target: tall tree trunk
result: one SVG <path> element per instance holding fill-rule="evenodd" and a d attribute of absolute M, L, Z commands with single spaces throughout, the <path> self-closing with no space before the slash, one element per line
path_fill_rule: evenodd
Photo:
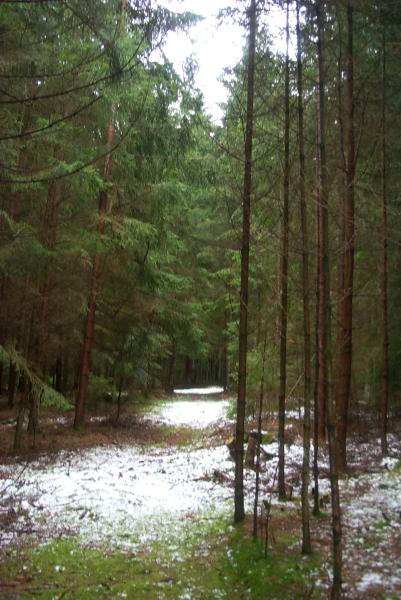
<path fill-rule="evenodd" d="M 382 254 L 381 287 L 382 321 L 382 385 L 380 402 L 381 424 L 381 451 L 383 456 L 387 456 L 388 452 L 387 431 L 388 400 L 389 394 L 389 335 L 388 312 L 388 254 L 387 231 L 387 200 L 386 177 L 386 82 L 386 35 L 384 23 L 383 25 L 382 42 L 381 87 L 381 190 L 383 239 Z"/>
<path fill-rule="evenodd" d="M 49 308 L 52 283 L 52 266 L 46 265 L 39 287 L 38 320 L 35 349 L 34 362 L 39 375 L 43 373 L 44 347 L 48 336 L 49 324 Z M 58 219 L 58 211 L 61 199 L 61 194 L 62 190 L 60 181 L 54 181 L 49 184 L 47 196 L 47 200 L 44 212 L 41 236 L 41 244 L 49 251 L 54 251 L 56 247 L 56 238 Z M 61 152 L 57 158 L 63 158 Z"/>
<path fill-rule="evenodd" d="M 35 322 L 35 333 L 33 342 L 32 357 L 36 372 L 39 377 L 43 377 L 44 371 L 44 352 L 49 330 L 49 309 L 51 288 L 52 270 L 47 264 L 42 275 L 43 279 L 38 284 L 39 299 L 35 308 L 36 313 Z M 61 184 L 58 180 L 49 184 L 40 237 L 42 246 L 49 251 L 54 250 L 55 246 L 58 207 L 60 202 L 61 188 Z M 29 397 L 29 409 L 28 432 L 35 436 L 39 426 L 39 415 L 40 401 L 38 395 L 30 392 Z"/>
<path fill-rule="evenodd" d="M 76 398 L 75 410 L 74 427 L 79 427 L 84 425 L 85 419 L 85 407 L 91 368 L 91 358 L 94 334 L 95 319 L 97 304 L 97 298 L 100 287 L 100 279 L 102 268 L 102 255 L 97 251 L 93 259 L 90 283 L 89 296 L 84 333 L 83 347 L 79 369 L 78 390 Z M 102 190 L 99 197 L 98 218 L 98 232 L 100 237 L 103 237 L 105 226 L 105 218 L 108 207 L 108 194 L 107 190 Z M 111 172 L 112 156 L 110 152 L 106 154 L 103 170 L 103 178 L 105 182 L 109 181 Z M 115 136 L 115 132 L 114 121 L 112 119 L 107 131 L 107 146 L 111 149 Z M 112 115 L 114 112 L 114 104 L 112 107 Z"/>
<path fill-rule="evenodd" d="M 12 290 L 12 283 L 7 275 L 2 274 L 0 281 L 0 344 L 4 345 L 8 340 L 9 328 L 8 324 L 9 316 L 9 291 Z M 8 212 L 9 217 L 13 222 L 20 218 L 22 204 L 21 191 L 15 191 L 4 188 L 5 194 L 2 199 L 3 209 Z M 31 103 L 24 103 L 22 107 L 19 123 L 19 132 L 22 136 L 28 129 L 31 118 Z M 8 405 L 10 408 L 14 406 L 14 399 L 15 387 L 17 376 L 15 365 L 10 362 L 8 389 Z M 14 166 L 15 172 L 24 168 L 26 160 L 24 149 L 24 145 L 21 139 L 18 142 L 16 150 L 16 157 Z M 32 87 L 36 87 L 36 82 Z M 11 336 L 15 333 L 11 331 Z"/>
<path fill-rule="evenodd" d="M 310 533 L 309 490 L 310 470 L 311 402 L 311 352 L 310 329 L 309 284 L 309 252 L 306 195 L 305 188 L 305 164 L 304 131 L 303 86 L 303 74 L 302 59 L 301 36 L 299 14 L 299 0 L 296 1 L 297 63 L 298 124 L 299 152 L 299 190 L 302 248 L 302 277 L 303 311 L 304 365 L 304 415 L 303 440 L 302 487 L 301 495 L 302 503 L 302 554 L 308 554 L 312 552 Z"/>
<path fill-rule="evenodd" d="M 337 323 L 335 396 L 336 412 L 336 434 L 338 466 L 340 472 L 345 472 L 347 463 L 346 458 L 346 443 L 349 400 L 351 385 L 352 348 L 352 314 L 353 292 L 354 250 L 354 190 L 355 168 L 354 113 L 353 75 L 353 9 L 350 1 L 347 7 L 347 56 L 346 75 L 347 97 L 347 121 L 346 134 L 347 138 L 346 175 L 346 186 L 343 209 L 343 235 L 344 243 L 343 254 L 341 263 L 342 271 L 340 278 L 341 283 Z"/>
<path fill-rule="evenodd" d="M 317 300 L 316 319 L 316 350 L 317 364 L 315 410 L 315 426 L 317 430 L 317 442 L 325 442 L 326 436 L 328 381 L 327 358 L 327 329 L 326 325 L 329 290 L 327 278 L 328 266 L 328 217 L 326 173 L 325 122 L 325 87 L 323 65 L 322 38 L 318 38 L 318 90 L 317 113 L 317 223 L 316 231 L 317 245 L 317 285 L 316 296 Z M 318 18 L 321 36 L 323 36 L 322 6 L 321 1 L 317 0 L 315 5 Z"/>
<path fill-rule="evenodd" d="M 228 339 L 228 324 L 229 314 L 227 309 L 225 309 L 224 314 L 224 326 L 223 341 L 222 364 L 222 380 L 223 388 L 224 392 L 227 392 L 229 387 L 229 370 Z"/>
<path fill-rule="evenodd" d="M 327 334 L 325 326 L 326 304 L 326 286 L 325 269 L 327 261 L 327 250 L 324 245 L 327 244 L 327 207 L 325 208 L 323 204 L 324 200 L 321 195 L 321 183 L 318 183 L 318 203 L 317 216 L 318 220 L 317 225 L 318 232 L 317 237 L 317 252 L 318 256 L 317 277 L 317 345 L 316 349 L 317 355 L 316 407 L 315 415 L 317 430 L 317 436 L 318 442 L 324 442 L 326 438 L 326 420 L 328 390 L 327 373 Z M 320 141 L 318 147 L 318 151 L 321 152 Z M 318 170 L 322 171 L 320 165 Z"/>
<path fill-rule="evenodd" d="M 249 30 L 247 76 L 247 101 L 246 124 L 244 155 L 245 162 L 244 171 L 242 239 L 241 250 L 241 277 L 240 300 L 239 345 L 238 370 L 238 386 L 235 447 L 235 488 L 234 519 L 237 523 L 245 518 L 244 500 L 243 467 L 244 449 L 244 438 L 246 391 L 247 362 L 248 310 L 250 224 L 251 210 L 252 170 L 252 159 L 254 104 L 254 82 L 255 60 L 256 30 L 257 23 L 256 14 L 256 0 L 251 0 L 250 7 L 248 11 L 249 21 Z"/>
<path fill-rule="evenodd" d="M 284 106 L 285 110 L 284 119 L 284 162 L 283 185 L 283 207 L 281 253 L 280 324 L 280 379 L 278 405 L 278 456 L 278 487 L 279 499 L 286 500 L 285 481 L 285 419 L 286 385 L 287 339 L 288 309 L 288 256 L 289 234 L 289 173 L 290 169 L 289 142 L 290 111 L 289 100 L 289 4 L 287 0 L 286 13 L 286 44 Z"/>
<path fill-rule="evenodd" d="M 85 419 L 85 407 L 91 369 L 91 360 L 97 304 L 97 299 L 100 288 L 100 280 L 102 268 L 102 255 L 97 251 L 93 260 L 90 281 L 89 295 L 86 320 L 85 324 L 83 346 L 79 368 L 78 385 L 75 408 L 74 428 L 84 425 Z M 114 115 L 116 107 L 114 101 L 111 106 L 111 119 L 107 131 L 107 146 L 109 150 L 105 157 L 103 169 L 103 179 L 105 183 L 110 181 L 112 162 L 112 155 L 111 150 L 115 137 Z M 99 195 L 98 214 L 98 232 L 100 237 L 104 236 L 105 223 L 105 219 L 108 209 L 108 190 L 104 188 Z M 119 7 L 119 27 L 122 26 L 127 0 L 121 0 Z"/>
<path fill-rule="evenodd" d="M 337 449 L 335 442 L 335 426 L 332 394 L 327 393 L 332 390 L 329 384 L 329 374 L 331 342 L 330 284 L 330 274 L 328 237 L 328 205 L 326 152 L 325 137 L 325 107 L 326 103 L 325 90 L 325 79 L 324 44 L 325 32 L 324 27 L 323 4 L 318 0 L 315 5 L 317 18 L 318 88 L 318 147 L 319 151 L 318 172 L 318 200 L 320 204 L 321 214 L 320 232 L 321 240 L 321 267 L 319 293 L 320 314 L 319 319 L 319 352 L 324 360 L 325 369 L 322 373 L 326 390 L 327 427 L 329 446 L 330 478 L 332 510 L 333 560 L 333 580 L 331 592 L 331 600 L 337 600 L 341 597 L 342 577 L 342 543 L 341 510 L 338 480 Z"/>
<path fill-rule="evenodd" d="M 314 395 L 314 411 L 313 434 L 313 478 L 314 480 L 313 493 L 314 504 L 313 513 L 316 517 L 320 515 L 319 493 L 319 466 L 318 462 L 319 444 L 321 438 L 320 433 L 325 434 L 325 416 L 321 411 L 326 408 L 319 405 L 319 377 L 320 373 L 319 364 L 319 336 L 320 330 L 319 326 L 320 302 L 319 281 L 320 283 L 320 251 L 321 247 L 320 238 L 320 215 L 321 209 L 320 204 L 317 200 L 316 205 L 315 233 L 316 241 L 316 267 L 315 290 L 316 294 L 315 315 L 315 360 L 314 368 L 315 372 Z M 319 153 L 318 140 L 316 140 L 316 180 L 318 180 L 319 166 Z M 323 419 L 323 428 L 321 425 Z"/>

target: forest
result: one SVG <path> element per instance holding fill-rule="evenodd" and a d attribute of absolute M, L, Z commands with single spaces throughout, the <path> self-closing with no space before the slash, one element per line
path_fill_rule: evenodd
<path fill-rule="evenodd" d="M 189 57 L 181 74 L 163 51 L 171 33 L 190 32 L 202 18 L 191 11 L 176 12 L 149 0 L 2 0 L 0 12 L 0 597 L 184 599 L 251 598 L 401 598 L 401 503 L 401 199 L 399 186 L 401 146 L 401 0 L 232 0 L 219 14 L 219 21 L 238 24 L 243 30 L 241 62 L 221 75 L 228 94 L 221 122 L 206 111 L 203 92 L 196 84 L 197 61 Z M 284 51 L 278 50 L 268 23 L 280 8 Z"/>

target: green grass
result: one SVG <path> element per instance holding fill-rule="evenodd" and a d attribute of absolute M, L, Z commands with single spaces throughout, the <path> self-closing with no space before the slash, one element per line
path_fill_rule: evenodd
<path fill-rule="evenodd" d="M 311 585 L 311 572 L 319 568 L 319 558 L 306 558 L 282 545 L 270 550 L 265 560 L 261 543 L 245 537 L 242 527 L 230 527 L 224 519 L 214 520 L 210 518 L 200 522 L 186 521 L 184 533 L 126 552 L 117 550 L 86 547 L 73 538 L 54 540 L 45 545 L 9 556 L 0 566 L 0 579 L 2 583 L 2 592 L 16 594 L 22 599 L 32 597 L 48 599 L 128 598 L 142 600 L 171 600 L 175 599 L 210 600 L 221 598 L 262 600 L 267 599 L 302 598 Z"/>

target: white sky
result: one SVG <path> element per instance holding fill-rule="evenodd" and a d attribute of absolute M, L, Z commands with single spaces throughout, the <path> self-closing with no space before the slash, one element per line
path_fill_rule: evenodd
<path fill-rule="evenodd" d="M 172 61 L 178 73 L 182 75 L 182 68 L 187 58 L 192 54 L 198 63 L 199 69 L 196 79 L 196 85 L 203 93 L 207 112 L 211 114 L 215 120 L 219 121 L 223 115 L 223 111 L 217 105 L 227 99 L 227 93 L 223 85 L 219 80 L 225 67 L 233 67 L 241 58 L 246 39 L 246 33 L 242 27 L 233 23 L 226 22 L 217 27 L 217 15 L 220 10 L 236 3 L 229 0 L 158 0 L 159 4 L 175 12 L 191 11 L 206 18 L 190 30 L 189 34 L 179 33 L 170 33 L 164 50 L 168 58 Z M 279 31 L 279 27 L 284 25 L 284 13 L 277 10 L 268 14 L 268 23 L 275 40 L 275 46 L 278 50 L 285 51 L 285 42 L 283 33 Z"/>
<path fill-rule="evenodd" d="M 198 63 L 199 69 L 196 79 L 197 86 L 203 93 L 207 112 L 211 113 L 216 120 L 223 115 L 217 104 L 226 100 L 226 92 L 222 83 L 218 80 L 224 68 L 228 66 L 234 66 L 240 59 L 244 44 L 243 29 L 237 25 L 224 23 L 217 30 L 217 15 L 218 11 L 230 4 L 229 0 L 159 0 L 159 4 L 175 12 L 191 11 L 206 18 L 192 28 L 188 34 L 178 33 L 170 34 L 164 50 L 167 56 L 173 63 L 178 73 L 182 75 L 182 68 L 187 58 L 192 54 Z"/>

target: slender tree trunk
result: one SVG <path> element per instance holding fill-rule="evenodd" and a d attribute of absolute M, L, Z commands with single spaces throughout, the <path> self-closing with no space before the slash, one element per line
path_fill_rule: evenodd
<path fill-rule="evenodd" d="M 316 281 L 316 296 L 315 315 L 316 319 L 315 326 L 315 366 L 314 401 L 313 445 L 313 478 L 314 480 L 313 493 L 314 504 L 313 513 L 316 517 L 320 515 L 319 493 L 319 469 L 318 462 L 319 444 L 320 438 L 319 433 L 323 428 L 323 434 L 325 431 L 325 423 L 321 428 L 321 423 L 322 417 L 325 422 L 325 415 L 320 414 L 323 407 L 319 406 L 319 377 L 320 373 L 319 364 L 319 334 L 320 330 L 319 325 L 320 293 L 319 294 L 320 271 L 320 250 L 321 246 L 320 239 L 320 204 L 317 200 L 316 205 Z M 318 179 L 319 165 L 319 152 L 318 143 L 316 143 L 316 162 L 317 166 L 316 175 L 316 179 Z"/>
<path fill-rule="evenodd" d="M 324 442 L 326 438 L 327 404 L 328 385 L 327 360 L 327 335 L 326 320 L 327 316 L 328 284 L 327 278 L 328 266 L 328 217 L 326 171 L 325 128 L 325 88 L 322 56 L 322 39 L 318 38 L 318 59 L 319 63 L 318 84 L 317 122 L 317 225 L 316 229 L 317 245 L 317 288 L 316 295 L 317 299 L 316 322 L 316 345 L 317 367 L 316 387 L 315 426 L 317 430 L 317 442 Z M 320 0 L 316 0 L 316 7 L 318 18 L 322 19 Z M 322 33 L 323 29 L 321 24 Z"/>
<path fill-rule="evenodd" d="M 61 356 L 60 353 L 57 357 L 55 366 L 54 371 L 54 387 L 58 392 L 62 393 L 63 389 L 62 381 L 63 377 L 63 361 Z"/>
<path fill-rule="evenodd" d="M 13 448 L 15 450 L 20 450 L 21 446 L 23 431 L 24 420 L 27 407 L 28 395 L 28 386 L 25 378 L 21 378 L 21 386 L 19 400 L 18 408 L 17 421 L 14 435 Z"/>
<path fill-rule="evenodd" d="M 33 445 L 35 442 L 35 436 L 38 427 L 39 413 L 39 400 L 37 395 L 32 392 L 32 385 L 29 380 L 27 383 L 27 399 L 28 417 L 27 432 L 34 436 L 34 440 Z M 35 336 L 34 328 L 35 326 L 37 316 L 35 303 L 33 303 L 31 310 L 30 324 L 26 332 L 26 341 L 24 354 L 32 363 L 32 357 L 34 356 Z"/>
<path fill-rule="evenodd" d="M 15 394 L 17 379 L 17 371 L 14 363 L 10 361 L 9 367 L 8 390 L 8 407 L 13 409 L 14 405 Z"/>
<path fill-rule="evenodd" d="M 223 360 L 222 369 L 222 379 L 224 392 L 227 392 L 229 387 L 229 365 L 228 342 L 228 335 L 229 337 L 228 329 L 229 313 L 227 309 L 225 309 L 224 314 L 224 324 L 223 347 L 223 351 L 222 362 Z"/>
<path fill-rule="evenodd" d="M 318 244 L 317 248 L 319 265 L 317 271 L 318 298 L 317 315 L 317 355 L 318 373 L 317 377 L 316 418 L 317 432 L 318 442 L 324 442 L 326 438 L 326 425 L 327 397 L 328 393 L 327 384 L 327 333 L 325 327 L 326 299 L 326 293 L 325 266 L 327 259 L 324 243 L 326 238 L 327 226 L 327 211 L 323 206 L 320 189 L 318 195 Z"/>
<path fill-rule="evenodd" d="M 36 342 L 34 362 L 39 376 L 42 374 L 44 366 L 44 347 L 47 340 L 49 328 L 49 307 L 51 295 L 52 279 L 52 271 L 51 266 L 47 265 L 43 274 L 43 279 L 39 286 L 38 320 L 38 324 L 36 328 Z M 41 244 L 49 251 L 54 251 L 56 247 L 56 235 L 58 220 L 58 210 L 61 199 L 61 185 L 60 181 L 54 181 L 49 184 L 46 205 L 43 218 L 43 222 L 41 234 Z M 60 153 L 59 158 L 63 158 Z"/>
<path fill-rule="evenodd" d="M 102 268 L 102 255 L 97 251 L 93 260 L 91 273 L 87 314 L 85 325 L 83 345 L 79 369 L 78 384 L 78 389 L 76 399 L 75 410 L 74 427 L 79 427 L 84 425 L 85 419 L 85 407 L 91 369 L 91 359 L 94 335 L 95 320 L 97 305 L 97 299 L 100 288 L 100 280 Z M 99 196 L 98 215 L 98 232 L 100 237 L 104 236 L 105 223 L 105 219 L 108 209 L 108 190 L 106 189 L 101 191 Z M 111 119 L 107 131 L 107 148 L 111 149 L 115 136 L 114 114 L 116 106 L 113 101 L 111 108 Z M 112 162 L 112 154 L 110 150 L 106 155 L 103 168 L 103 178 L 104 182 L 110 181 Z M 121 0 L 119 7 L 119 26 L 122 26 L 127 0 Z"/>
<path fill-rule="evenodd" d="M 28 394 L 29 406 L 28 420 L 27 431 L 33 438 L 33 448 L 35 445 L 35 441 L 36 435 L 38 431 L 39 425 L 39 412 L 40 400 L 37 395 L 37 394 L 32 392 L 32 389 L 30 389 Z"/>
<path fill-rule="evenodd" d="M 61 376 L 61 390 L 63 394 L 65 394 L 74 388 L 74 382 L 71 376 L 71 360 L 68 354 L 64 352 L 64 353 L 61 359 L 62 363 Z M 72 381 L 70 385 L 71 379 Z"/>
<path fill-rule="evenodd" d="M 247 360 L 248 312 L 249 260 L 251 202 L 252 180 L 252 165 L 254 85 L 256 32 L 257 23 L 256 14 L 256 0 L 251 0 L 250 7 L 248 12 L 249 20 L 249 29 L 247 79 L 247 102 L 246 125 L 244 156 L 245 161 L 244 172 L 242 240 L 241 251 L 241 277 L 240 300 L 238 387 L 236 425 L 235 452 L 235 492 L 234 521 L 238 522 L 243 520 L 245 516 L 244 501 L 243 467 L 244 449 L 244 438 L 246 391 Z"/>
<path fill-rule="evenodd" d="M 340 472 L 345 472 L 347 463 L 346 456 L 346 444 L 348 413 L 351 384 L 352 349 L 352 314 L 353 292 L 354 250 L 354 195 L 355 161 L 354 120 L 353 68 L 353 9 L 350 1 L 347 7 L 347 32 L 348 36 L 347 49 L 346 83 L 347 89 L 347 129 L 346 186 L 343 209 L 344 239 L 343 259 L 341 263 L 342 268 L 340 296 L 339 300 L 337 337 L 335 394 L 336 414 L 336 434 L 338 466 Z"/>
<path fill-rule="evenodd" d="M 8 337 L 9 295 L 9 291 L 12 290 L 12 282 L 7 275 L 2 275 L 0 282 L 0 344 L 4 345 L 7 341 Z M 7 211 L 10 218 L 13 222 L 20 217 L 21 211 L 21 192 L 6 189 L 6 193 L 3 202 L 3 208 Z M 31 107 L 30 103 L 24 103 L 22 107 L 19 124 L 19 133 L 24 134 L 28 129 L 31 118 Z M 17 374 L 14 364 L 10 363 L 8 390 L 8 405 L 11 409 L 14 405 L 14 397 Z M 14 166 L 15 172 L 24 167 L 26 160 L 24 149 L 24 145 L 21 139 L 18 142 L 16 150 L 16 157 Z M 35 82 L 33 88 L 37 87 Z"/>
<path fill-rule="evenodd" d="M 383 337 L 382 342 L 382 384 L 380 404 L 381 420 L 381 451 L 383 456 L 387 456 L 388 452 L 387 431 L 388 406 L 389 388 L 389 334 L 388 311 L 388 254 L 387 231 L 387 200 L 386 177 L 386 147 L 387 143 L 386 126 L 386 38 L 385 27 L 383 24 L 382 41 L 381 87 L 381 125 L 382 129 L 381 134 L 381 189 L 382 211 L 383 242 L 382 251 L 381 290 L 382 318 L 382 333 Z"/>
<path fill-rule="evenodd" d="M 283 185 L 283 209 L 282 232 L 281 261 L 280 322 L 280 378 L 278 408 L 278 442 L 279 446 L 278 453 L 279 457 L 278 468 L 278 487 L 279 499 L 286 500 L 285 481 L 285 419 L 286 385 L 287 339 L 288 307 L 288 255 L 289 233 L 289 173 L 290 169 L 289 154 L 289 127 L 290 123 L 289 90 L 289 4 L 287 0 L 286 15 L 286 47 L 285 70 L 285 90 L 284 105 L 285 109 L 284 122 L 284 162 Z"/>
<path fill-rule="evenodd" d="M 74 427 L 79 427 L 84 425 L 85 419 L 85 407 L 91 368 L 91 357 L 93 344 L 95 320 L 97 304 L 97 298 L 100 287 L 100 279 L 102 268 L 102 257 L 100 253 L 96 252 L 92 265 L 87 313 L 85 325 L 83 347 L 79 370 L 78 389 L 75 407 L 75 412 Z M 99 197 L 98 232 L 101 238 L 104 234 L 105 222 L 105 218 L 108 207 L 108 194 L 107 190 L 102 190 Z M 110 152 L 106 156 L 103 171 L 103 178 L 105 182 L 109 181 L 111 172 L 112 156 Z M 112 120 L 109 125 L 107 133 L 107 142 L 108 148 L 111 148 L 115 135 L 114 121 Z M 114 113 L 114 104 L 112 108 L 112 113 Z"/>
<path fill-rule="evenodd" d="M 260 478 L 260 458 L 261 452 L 262 430 L 262 418 L 263 404 L 265 381 L 266 345 L 267 347 L 267 329 L 265 327 L 262 356 L 262 371 L 261 376 L 258 409 L 257 434 L 256 457 L 256 465 L 255 467 L 256 471 L 255 492 L 254 501 L 253 524 L 253 537 L 257 539 L 257 529 L 259 496 Z"/>
<path fill-rule="evenodd" d="M 187 356 L 185 360 L 185 385 L 189 387 L 192 385 L 193 375 L 193 362 L 191 358 Z"/>
<path fill-rule="evenodd" d="M 302 554 L 308 554 L 312 552 L 310 533 L 309 488 L 310 470 L 311 402 L 311 357 L 309 289 L 309 251 L 305 183 L 305 164 L 304 131 L 303 86 L 303 76 L 302 59 L 301 36 L 299 16 L 299 0 L 296 3 L 297 21 L 296 25 L 297 39 L 297 78 L 298 112 L 299 162 L 299 189 L 302 247 L 302 281 L 303 303 L 303 327 L 304 349 L 304 416 L 303 439 L 302 486 L 301 494 L 302 504 Z"/>
<path fill-rule="evenodd" d="M 116 423 L 119 422 L 120 417 L 121 413 L 121 403 L 122 391 L 124 382 L 124 378 L 122 374 L 121 376 L 120 374 L 118 391 L 117 402 L 117 406 Z"/>
<path fill-rule="evenodd" d="M 169 357 L 168 361 L 166 379 L 166 390 L 168 393 L 172 393 L 174 389 L 174 377 L 176 358 L 176 352 L 177 350 L 175 341 L 173 341 L 171 345 L 170 357 Z"/>
<path fill-rule="evenodd" d="M 43 274 L 43 281 L 38 283 L 39 299 L 37 305 L 34 309 L 36 313 L 35 322 L 35 332 L 33 343 L 32 357 L 36 372 L 39 377 L 43 377 L 44 365 L 44 352 L 49 330 L 49 310 L 51 287 L 51 269 L 47 264 Z M 58 207 L 60 202 L 61 188 L 61 182 L 57 181 L 49 184 L 46 204 L 44 212 L 41 234 L 41 242 L 44 248 L 50 251 L 54 250 L 55 246 L 57 219 Z M 40 400 L 36 393 L 29 393 L 29 409 L 28 432 L 35 436 L 39 427 L 39 416 Z"/>
<path fill-rule="evenodd" d="M 319 150 L 318 175 L 319 200 L 321 209 L 321 219 L 320 230 L 322 251 L 319 293 L 320 309 L 319 334 L 320 342 L 319 352 L 323 354 L 325 367 L 324 371 L 327 403 L 327 424 L 329 447 L 330 477 L 332 510 L 333 560 L 333 580 L 331 592 L 331 600 L 337 600 L 341 597 L 342 577 L 342 537 L 340 500 L 338 480 L 337 449 L 335 442 L 335 425 L 333 412 L 333 400 L 329 383 L 329 373 L 331 345 L 330 279 L 330 270 L 328 248 L 328 206 L 326 153 L 325 142 L 325 85 L 324 42 L 325 32 L 324 28 L 323 5 L 319 0 L 315 3 L 317 19 L 318 83 L 318 146 Z"/>
<path fill-rule="evenodd" d="M 31 384 L 24 375 L 19 377 L 19 395 L 18 412 L 14 438 L 14 449 L 19 449 L 21 445 L 24 420 L 26 411 L 29 407 Z M 29 357 L 30 353 L 34 314 L 34 310 L 28 307 L 28 303 L 26 297 L 24 297 L 23 308 L 20 321 L 21 325 L 19 332 L 19 341 L 18 345 L 21 349 L 23 356 Z M 36 415 L 32 410 L 32 417 L 29 431 L 34 432 L 36 424 L 35 419 Z M 30 283 L 29 277 L 25 280 L 24 295 L 29 287 Z M 30 310 L 30 317 L 28 320 L 28 313 Z"/>

